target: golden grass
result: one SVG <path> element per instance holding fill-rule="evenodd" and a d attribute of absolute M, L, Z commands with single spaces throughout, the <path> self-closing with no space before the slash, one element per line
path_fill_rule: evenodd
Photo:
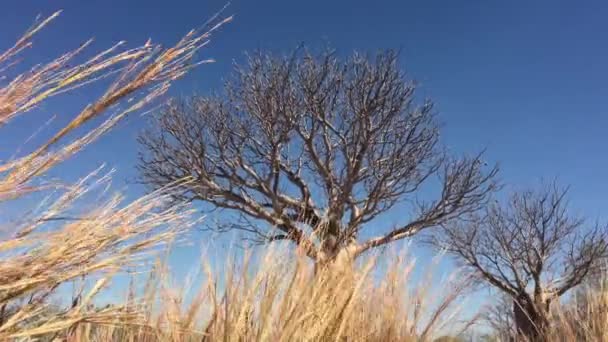
<path fill-rule="evenodd" d="M 142 298 L 132 303 L 145 317 L 135 326 L 105 326 L 81 323 L 74 331 L 79 340 L 184 341 L 430 341 L 444 333 L 457 333 L 468 326 L 469 322 L 457 322 L 463 305 L 457 300 L 468 284 L 455 278 L 446 279 L 439 284 L 429 284 L 426 279 L 415 285 L 411 278 L 415 265 L 410 258 L 394 257 L 380 278 L 371 275 L 380 259 L 372 257 L 351 270 L 342 272 L 327 269 L 315 274 L 313 265 L 303 256 L 283 250 L 271 249 L 255 260 L 247 254 L 236 263 L 226 265 L 222 273 L 204 264 L 197 288 L 177 288 L 171 285 L 164 267 L 159 266 L 151 274 Z M 443 294 L 430 297 L 425 288 L 444 290 Z"/>
<path fill-rule="evenodd" d="M 579 290 L 566 305 L 562 305 L 555 310 L 554 319 L 549 338 L 550 341 L 608 341 L 608 286 L 608 275 L 604 274 L 601 281 L 593 286 L 586 286 Z"/>
<path fill-rule="evenodd" d="M 89 209 L 83 209 L 82 197 L 93 188 L 106 185 L 110 175 L 100 175 L 99 169 L 73 185 L 45 182 L 41 176 L 97 139 L 130 113 L 144 110 L 156 99 L 165 93 L 171 84 L 195 66 L 206 61 L 194 61 L 195 53 L 206 44 L 211 33 L 231 18 L 227 18 L 205 32 L 191 31 L 173 47 L 163 48 L 148 41 L 145 45 L 120 51 L 123 41 L 75 66 L 69 66 L 90 45 L 91 41 L 43 65 L 39 65 L 10 79 L 2 76 L 0 86 L 0 131 L 10 121 L 29 112 L 51 97 L 68 94 L 72 90 L 100 80 L 115 77 L 111 84 L 97 100 L 83 108 L 66 126 L 60 128 L 52 137 L 29 153 L 12 160 L 0 162 L 0 205 L 37 192 L 51 192 L 35 214 L 28 214 L 31 208 L 21 208 L 20 221 L 3 229 L 0 244 L 0 340 L 42 336 L 65 331 L 81 322 L 122 323 L 136 322 L 141 315 L 125 306 L 112 307 L 101 310 L 90 310 L 94 297 L 107 285 L 113 274 L 133 265 L 148 252 L 173 239 L 179 231 L 188 227 L 187 217 L 189 212 L 179 207 L 168 207 L 166 202 L 171 189 L 164 189 L 125 205 L 119 193 Z M 31 46 L 34 35 L 58 16 L 59 11 L 34 25 L 11 47 L 0 55 L 0 69 L 2 73 L 18 66 L 18 56 Z M 80 293 L 77 301 L 64 308 L 51 308 L 49 300 L 64 283 L 94 275 L 98 279 L 94 285 Z M 91 129 L 79 134 L 69 134 L 93 119 L 109 114 Z M 78 219 L 67 219 L 64 214 L 78 209 Z"/>

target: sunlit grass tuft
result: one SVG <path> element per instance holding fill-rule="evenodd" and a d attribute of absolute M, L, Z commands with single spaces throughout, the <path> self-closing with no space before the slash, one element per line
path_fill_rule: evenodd
<path fill-rule="evenodd" d="M 58 95 L 69 96 L 70 91 L 104 79 L 111 79 L 110 85 L 101 96 L 74 115 L 70 122 L 30 152 L 7 161 L 0 161 L 0 206 L 35 193 L 47 196 L 33 215 L 30 207 L 16 206 L 18 221 L 3 229 L 0 250 L 0 340 L 59 335 L 70 336 L 77 325 L 84 323 L 123 325 L 140 322 L 142 314 L 124 304 L 95 310 L 95 297 L 108 285 L 113 275 L 140 263 L 141 259 L 174 239 L 179 232 L 187 228 L 189 211 L 182 207 L 167 205 L 171 187 L 148 195 L 130 203 L 124 203 L 122 196 L 117 194 L 102 202 L 84 205 L 83 196 L 94 188 L 104 187 L 109 181 L 109 174 L 101 175 L 98 169 L 74 185 L 47 181 L 43 175 L 96 140 L 129 114 L 146 109 L 154 101 L 164 94 L 172 83 L 198 64 L 205 62 L 195 60 L 195 53 L 208 43 L 211 32 L 232 18 L 225 19 L 204 31 L 192 31 L 171 48 L 164 48 L 148 41 L 145 45 L 125 50 L 121 42 L 79 63 L 75 63 L 76 57 L 85 54 L 93 41 L 87 41 L 78 48 L 62 55 L 45 64 L 38 65 L 11 78 L 5 75 L 20 67 L 21 55 L 30 47 L 36 34 L 61 13 L 57 12 L 32 26 L 15 44 L 0 55 L 0 136 L 7 137 L 7 123 L 19 116 L 25 115 L 49 99 Z M 70 305 L 52 305 L 51 300 L 61 286 L 72 281 L 94 276 L 96 283 L 82 290 Z M 104 118 L 90 129 L 80 132 L 75 131 L 98 116 Z M 69 217 L 71 212 L 78 212 L 78 217 Z M 36 118 L 31 118 L 35 128 Z"/>

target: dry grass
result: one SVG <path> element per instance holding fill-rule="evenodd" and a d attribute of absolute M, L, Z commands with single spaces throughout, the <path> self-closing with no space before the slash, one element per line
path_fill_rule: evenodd
<path fill-rule="evenodd" d="M 543 341 L 552 342 L 586 341 L 595 342 L 608 341 L 608 286 L 608 274 L 604 273 L 596 276 L 597 283 L 591 284 L 587 284 L 577 289 L 573 295 L 568 299 L 561 303 L 557 303 L 552 307 L 550 323 L 548 334 Z M 497 339 L 491 341 L 508 341 L 508 339 Z M 526 341 L 522 337 L 516 340 Z"/>
<path fill-rule="evenodd" d="M 550 341 L 608 341 L 608 289 L 607 285 L 608 275 L 605 274 L 602 281 L 594 286 L 586 286 L 579 291 L 566 305 L 563 305 L 555 310 L 555 314 L 554 323 L 550 332 Z"/>
<path fill-rule="evenodd" d="M 378 259 L 371 258 L 349 271 L 325 270 L 315 275 L 311 264 L 305 257 L 284 251 L 270 250 L 258 259 L 245 255 L 238 263 L 227 264 L 222 273 L 205 265 L 198 279 L 202 280 L 196 288 L 186 287 L 180 289 L 170 285 L 166 270 L 159 266 L 148 281 L 143 298 L 132 304 L 146 315 L 139 327 L 102 327 L 89 324 L 80 324 L 75 332 L 79 340 L 186 341 L 431 341 L 445 332 L 454 333 L 467 327 L 469 322 L 458 322 L 457 318 L 463 308 L 458 299 L 468 284 L 451 277 L 438 284 L 429 284 L 429 277 L 414 286 L 411 277 L 415 265 L 410 258 L 394 257 L 380 277 L 371 275 Z M 424 289 L 444 290 L 444 294 L 431 296 Z"/>
<path fill-rule="evenodd" d="M 33 215 L 30 208 L 20 207 L 19 221 L 3 229 L 0 244 L 0 340 L 26 338 L 68 331 L 79 322 L 120 323 L 138 322 L 141 315 L 125 306 L 113 307 L 102 310 L 90 310 L 94 297 L 106 286 L 113 274 L 135 263 L 147 253 L 174 238 L 178 231 L 187 227 L 184 220 L 189 212 L 178 207 L 165 207 L 169 189 L 157 192 L 125 205 L 120 195 L 113 196 L 90 209 L 85 209 L 80 201 L 88 191 L 108 183 L 109 175 L 100 175 L 99 169 L 75 184 L 62 184 L 42 180 L 43 175 L 100 137 L 128 114 L 146 109 L 153 101 L 165 93 L 171 84 L 200 62 L 194 60 L 196 51 L 206 45 L 211 32 L 231 18 L 227 18 L 205 32 L 191 31 L 173 47 L 164 49 L 150 42 L 137 48 L 122 50 L 122 42 L 74 66 L 70 66 L 92 42 L 87 42 L 77 49 L 11 78 L 0 77 L 0 129 L 6 138 L 6 124 L 17 117 L 28 113 L 50 98 L 59 95 L 66 95 L 71 91 L 102 79 L 115 78 L 98 99 L 81 110 L 65 127 L 61 127 L 50 139 L 28 153 L 12 160 L 0 162 L 0 205 L 34 193 L 50 193 Z M 58 16 L 58 12 L 32 26 L 11 48 L 0 54 L 0 69 L 3 74 L 18 67 L 21 56 L 32 44 L 34 35 Z M 94 285 L 81 291 L 76 301 L 64 308 L 51 308 L 49 300 L 61 286 L 73 280 L 94 275 L 98 279 Z M 98 116 L 102 118 L 100 123 L 85 132 L 75 131 Z M 68 219 L 65 214 L 76 211 L 80 214 L 76 219 Z"/>
<path fill-rule="evenodd" d="M 0 77 L 0 132 L 8 122 L 31 111 L 48 99 L 100 80 L 115 77 L 110 87 L 97 100 L 76 113 L 70 123 L 60 129 L 46 142 L 18 158 L 0 163 L 0 205 L 36 193 L 49 194 L 32 215 L 30 208 L 21 207 L 20 221 L 2 230 L 0 244 L 0 340 L 123 341 L 430 341 L 443 334 L 455 334 L 468 327 L 473 321 L 460 321 L 469 280 L 455 277 L 439 282 L 427 277 L 417 284 L 412 278 L 414 263 L 399 256 L 379 259 L 371 257 L 352 268 L 323 270 L 316 274 L 307 259 L 297 253 L 281 250 L 269 250 L 259 257 L 248 255 L 220 270 L 214 270 L 204 262 L 195 287 L 171 285 L 169 270 L 160 262 L 150 269 L 146 264 L 192 224 L 189 210 L 186 206 L 167 205 L 172 189 L 167 188 L 126 204 L 120 195 L 106 195 L 111 174 L 96 170 L 75 184 L 62 184 L 45 181 L 41 176 L 96 140 L 129 114 L 149 109 L 150 103 L 166 92 L 170 84 L 199 63 L 193 60 L 195 52 L 207 44 L 209 34 L 230 18 L 204 32 L 192 31 L 171 48 L 165 49 L 151 43 L 131 49 L 121 50 L 122 42 L 73 67 L 69 65 L 90 43 L 10 79 Z M 550 341 L 608 341 L 608 292 L 601 286 L 583 293 L 576 301 L 557 310 Z M 99 308 L 96 299 L 117 275 L 128 270 L 136 270 L 135 282 L 145 276 L 144 287 L 136 285 L 128 298 L 118 304 Z M 35 34 L 56 17 L 57 13 L 35 25 L 12 47 L 0 55 L 0 74 L 17 67 L 17 57 L 30 47 Z M 89 285 L 80 287 L 74 298 L 66 302 L 62 287 L 89 278 Z M 98 194 L 92 207 L 85 197 L 91 194 Z M 93 128 L 80 133 L 86 123 L 93 124 Z M 389 260 L 388 264 L 378 266 L 379 260 Z"/>

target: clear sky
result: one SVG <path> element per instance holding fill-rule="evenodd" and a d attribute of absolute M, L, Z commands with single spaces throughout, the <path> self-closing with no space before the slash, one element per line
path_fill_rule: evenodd
<path fill-rule="evenodd" d="M 533 185 L 541 178 L 558 178 L 561 182 L 572 186 L 571 197 L 574 208 L 592 218 L 608 217 L 604 212 L 608 190 L 607 174 L 608 82 L 608 3 L 604 1 L 456 1 L 310 0 L 306 1 L 268 0 L 249 1 L 234 0 L 225 14 L 235 14 L 235 20 L 214 36 L 211 46 L 200 54 L 202 58 L 214 57 L 218 62 L 197 69 L 172 90 L 174 94 L 204 93 L 217 90 L 234 61 L 243 61 L 243 52 L 261 48 L 286 53 L 302 42 L 316 48 L 328 43 L 344 55 L 355 50 L 371 51 L 381 48 L 401 48 L 404 69 L 421 84 L 420 93 L 434 100 L 444 126 L 443 141 L 457 152 L 474 152 L 486 147 L 488 159 L 500 162 L 502 181 L 518 186 Z M 202 23 L 226 3 L 221 0 L 130 0 L 92 1 L 4 0 L 0 14 L 0 47 L 7 47 L 27 28 L 37 14 L 47 14 L 63 8 L 63 14 L 35 40 L 35 48 L 27 55 L 38 61 L 47 60 L 95 36 L 94 49 L 100 50 L 121 39 L 139 45 L 149 38 L 166 44 L 174 41 L 190 29 Z M 102 162 L 119 169 L 115 183 L 120 187 L 128 185 L 131 197 L 142 193 L 139 187 L 127 184 L 135 176 L 134 167 L 137 148 L 134 138 L 142 126 L 142 118 L 132 117 L 60 170 L 61 174 L 68 177 L 82 176 Z M 39 110 L 40 123 L 54 113 L 59 117 L 46 131 L 51 132 L 73 115 L 78 105 L 87 101 L 87 95 L 80 91 L 62 102 Z M 2 131 L 0 138 L 0 158 L 6 158 L 19 140 L 34 132 L 32 117 L 24 117 Z"/>

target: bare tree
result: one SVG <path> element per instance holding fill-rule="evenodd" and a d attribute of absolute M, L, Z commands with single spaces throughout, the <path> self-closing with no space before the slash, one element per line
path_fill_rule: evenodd
<path fill-rule="evenodd" d="M 492 337 L 497 341 L 512 341 L 516 335 L 515 331 L 512 302 L 511 297 L 503 293 L 499 298 L 499 299 L 483 316 L 484 321 L 492 328 L 493 332 Z"/>
<path fill-rule="evenodd" d="M 545 186 L 540 190 L 531 190 L 513 194 L 506 206 L 502 206 L 498 203 L 489 206 L 483 217 L 472 218 L 465 224 L 453 224 L 443 225 L 443 231 L 435 237 L 434 243 L 454 254 L 467 265 L 477 271 L 478 275 L 492 286 L 510 296 L 513 301 L 513 311 L 515 324 L 518 332 L 531 340 L 542 339 L 544 329 L 548 327 L 550 304 L 578 284 L 600 267 L 608 251 L 608 237 L 606 228 L 597 224 L 588 227 L 584 225 L 584 219 L 568 214 L 566 197 L 567 191 L 554 184 Z"/>
<path fill-rule="evenodd" d="M 233 78 L 226 85 L 224 95 L 175 100 L 164 109 L 139 140 L 144 148 L 139 165 L 143 182 L 155 188 L 186 178 L 190 178 L 180 199 L 203 202 L 239 213 L 239 219 L 222 226 L 223 229 L 241 229 L 257 242 L 288 240 L 297 243 L 307 255 L 318 262 L 334 260 L 342 250 L 352 259 L 369 249 L 408 237 L 424 229 L 449 222 L 480 209 L 495 186 L 496 167 L 486 171 L 480 155 L 471 158 L 451 159 L 439 145 L 439 132 L 430 101 L 414 104 L 414 84 L 408 81 L 398 67 L 397 54 L 391 51 L 379 53 L 375 58 L 366 58 L 356 54 L 343 62 L 330 52 L 315 56 L 298 50 L 288 59 L 262 54 L 251 56 L 246 67 L 237 67 Z M 361 229 L 375 225 L 377 231 L 383 231 L 377 218 L 400 201 L 409 201 L 415 209 L 403 225 L 384 229 L 384 234 L 366 241 L 356 241 Z M 432 175 L 439 178 L 440 194 L 435 200 L 421 202 L 415 194 Z"/>

